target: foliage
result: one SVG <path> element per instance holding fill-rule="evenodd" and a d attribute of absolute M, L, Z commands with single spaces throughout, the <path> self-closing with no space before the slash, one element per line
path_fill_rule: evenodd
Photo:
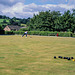
<path fill-rule="evenodd" d="M 6 20 L 3 20 L 3 23 L 7 23 Z"/>
<path fill-rule="evenodd" d="M 34 15 L 33 18 L 30 19 L 29 28 L 30 30 L 34 30 L 45 31 L 64 31 L 62 32 L 66 31 L 70 30 L 68 31 L 73 32 L 75 31 L 75 14 L 74 16 L 75 12 L 74 9 L 72 14 L 69 10 L 67 12 L 66 10 L 62 16 L 59 11 L 53 11 L 51 12 L 50 10 L 48 11 L 42 12 L 44 11 L 40 12 L 39 13 L 38 15 Z"/>
<path fill-rule="evenodd" d="M 27 28 L 22 28 L 18 31 L 28 31 L 29 30 L 28 26 Z"/>
<path fill-rule="evenodd" d="M 1 25 L 0 26 L 0 34 L 4 34 L 5 33 Z"/>
<path fill-rule="evenodd" d="M 58 36 L 65 37 L 72 37 L 72 32 L 55 32 L 45 31 L 29 31 L 28 33 L 31 35 L 36 35 L 49 36 L 56 36 L 57 34 L 58 33 Z"/>
<path fill-rule="evenodd" d="M 24 25 L 24 23 L 27 27 L 26 23 L 29 23 L 30 18 L 24 19 L 26 18 L 20 19 L 22 18 L 15 18 L 17 17 L 10 18 L 4 15 L 0 15 L 0 25 L 2 25 L 4 29 L 4 25 L 16 25 L 21 26 L 21 24 Z"/>
<path fill-rule="evenodd" d="M 5 33 L 5 31 L 4 30 L 0 30 L 0 35 L 6 34 Z"/>
<path fill-rule="evenodd" d="M 21 33 L 21 35 L 24 34 L 25 31 L 13 31 L 15 35 L 16 34 L 20 35 Z"/>
<path fill-rule="evenodd" d="M 12 18 L 7 17 L 4 15 L 0 15 L 0 26 L 1 24 L 3 28 L 7 25 L 14 25 L 25 26 L 28 28 L 24 29 L 20 29 L 23 31 L 27 31 L 25 30 L 30 31 L 52 31 L 63 32 L 67 31 L 65 32 L 73 32 L 74 34 L 75 30 L 75 9 L 71 10 L 73 11 L 72 14 L 69 10 L 65 11 L 62 15 L 60 12 L 61 11 L 49 11 L 51 10 L 47 11 L 43 11 L 39 12 L 40 13 L 36 15 L 34 14 L 35 15 L 31 18 L 26 18 L 28 19 L 22 18 L 24 19 L 14 17 Z M 44 36 L 43 32 L 42 33 Z"/>
<path fill-rule="evenodd" d="M 54 32 L 46 31 L 28 31 L 28 34 L 31 35 L 35 35 L 48 36 L 57 36 L 57 33 L 58 33 L 58 36 L 65 37 L 72 37 L 73 36 L 72 32 Z M 24 34 L 25 31 L 5 31 L 5 34 L 9 34 L 8 35 L 12 34 L 16 34 L 20 35 Z"/>
<path fill-rule="evenodd" d="M 14 35 L 14 32 L 12 31 L 5 31 L 5 35 Z"/>
<path fill-rule="evenodd" d="M 0 24 L 0 30 L 3 30 L 2 26 Z"/>

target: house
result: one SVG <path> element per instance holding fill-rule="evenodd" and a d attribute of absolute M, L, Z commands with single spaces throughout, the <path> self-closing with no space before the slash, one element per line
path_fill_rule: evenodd
<path fill-rule="evenodd" d="M 11 30 L 16 31 L 17 31 L 21 28 L 23 28 L 21 26 L 13 25 L 7 25 L 4 29 L 4 31 L 13 31 Z"/>

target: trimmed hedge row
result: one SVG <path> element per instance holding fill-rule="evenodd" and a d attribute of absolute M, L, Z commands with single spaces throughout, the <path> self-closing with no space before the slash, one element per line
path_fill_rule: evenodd
<path fill-rule="evenodd" d="M 31 35 L 35 35 L 48 36 L 57 36 L 57 33 L 58 33 L 58 36 L 67 37 L 72 37 L 73 35 L 73 33 L 71 32 L 55 32 L 45 31 L 29 31 L 30 36 Z"/>
<path fill-rule="evenodd" d="M 12 35 L 19 34 L 17 35 L 22 34 L 26 31 L 5 31 L 5 35 Z"/>
<path fill-rule="evenodd" d="M 56 36 L 57 32 L 44 31 L 29 31 L 28 33 L 31 35 L 35 35 L 48 36 Z"/>
<path fill-rule="evenodd" d="M 73 34 L 73 37 L 75 37 L 75 34 Z"/>
<path fill-rule="evenodd" d="M 5 31 L 5 35 L 13 35 L 16 34 L 12 31 Z"/>
<path fill-rule="evenodd" d="M 4 30 L 0 30 L 0 35 L 4 35 L 5 33 L 5 31 Z"/>
<path fill-rule="evenodd" d="M 55 32 L 45 31 L 28 31 L 28 34 L 31 35 L 35 35 L 48 36 L 57 36 L 57 33 L 58 33 L 58 36 L 65 37 L 73 37 L 73 33 L 71 32 Z M 25 31 L 5 31 L 5 34 L 9 35 L 14 34 L 22 35 Z"/>

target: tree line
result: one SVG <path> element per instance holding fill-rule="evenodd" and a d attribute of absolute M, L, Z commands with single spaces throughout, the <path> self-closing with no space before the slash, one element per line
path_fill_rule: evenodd
<path fill-rule="evenodd" d="M 33 18 L 31 18 L 29 24 L 28 23 L 29 30 L 33 30 L 42 31 L 60 31 L 58 32 L 63 31 L 63 32 L 67 31 L 74 32 L 75 30 L 75 9 L 73 9 L 72 12 L 68 10 L 66 11 L 62 14 L 61 15 L 60 11 L 53 11 L 51 12 L 50 10 L 48 11 L 43 12 L 45 11 L 38 12 L 40 13 L 36 15 L 34 14 Z"/>
<path fill-rule="evenodd" d="M 21 26 L 21 24 L 26 24 L 27 26 L 27 30 L 32 31 L 55 31 L 62 32 L 60 31 L 65 32 L 65 31 L 69 32 L 73 32 L 74 34 L 75 30 L 75 9 L 73 9 L 72 12 L 68 10 L 66 11 L 62 14 L 61 15 L 60 11 L 49 11 L 51 10 L 47 11 L 43 11 L 39 12 L 40 13 L 36 15 L 34 14 L 32 18 L 26 18 L 28 19 L 22 18 L 24 19 L 13 17 L 14 18 L 10 18 L 4 15 L 5 16 L 1 15 L 0 14 L 0 19 L 4 19 L 2 25 L 4 23 L 5 24 L 6 23 L 8 25 L 17 25 Z M 2 30 L 2 26 L 4 25 L 1 26 L 0 24 L 0 30 Z M 9 20 L 9 22 L 5 21 L 8 20 Z"/>
<path fill-rule="evenodd" d="M 15 25 L 22 26 L 22 23 L 24 27 L 27 23 L 29 23 L 30 18 L 24 19 L 26 18 L 21 19 L 23 18 L 17 18 L 15 17 L 11 18 L 4 15 L 0 15 L 0 34 L 3 34 L 4 32 L 4 30 L 2 29 L 4 29 L 6 25 Z"/>
<path fill-rule="evenodd" d="M 21 26 L 21 24 L 27 24 L 28 21 L 29 23 L 30 18 L 25 19 L 24 17 L 23 19 L 14 17 L 11 19 L 10 18 L 8 25 L 17 25 Z"/>
<path fill-rule="evenodd" d="M 26 24 L 28 21 L 29 23 L 30 17 L 26 19 L 25 18 L 21 19 L 23 18 L 17 18 L 15 17 L 11 18 L 4 15 L 0 15 L 0 19 L 3 19 L 3 22 L 0 23 L 1 24 L 13 25 L 17 25 Z M 7 21 L 8 19 L 8 23 Z"/>

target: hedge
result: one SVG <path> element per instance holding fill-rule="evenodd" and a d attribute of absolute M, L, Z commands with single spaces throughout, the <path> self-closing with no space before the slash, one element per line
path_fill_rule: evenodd
<path fill-rule="evenodd" d="M 12 31 L 5 31 L 5 35 L 13 35 L 16 34 Z"/>
<path fill-rule="evenodd" d="M 25 31 L 13 31 L 15 35 L 16 34 L 20 35 L 24 34 Z"/>
<path fill-rule="evenodd" d="M 75 34 L 73 34 L 73 37 L 75 37 Z"/>
<path fill-rule="evenodd" d="M 72 32 L 54 32 L 46 31 L 29 31 L 29 34 L 32 35 L 36 35 L 49 36 L 57 36 L 57 33 L 58 33 L 58 36 L 67 37 L 72 37 L 73 36 Z"/>
<path fill-rule="evenodd" d="M 57 33 L 58 33 L 58 36 L 65 37 L 72 37 L 73 35 L 73 33 L 71 32 L 55 32 L 45 31 L 28 31 L 28 34 L 31 35 L 35 35 L 48 36 L 57 36 Z M 5 34 L 16 34 L 21 35 L 26 31 L 6 31 Z"/>
<path fill-rule="evenodd" d="M 4 30 L 0 30 L 0 35 L 6 34 L 5 33 L 5 31 Z"/>

